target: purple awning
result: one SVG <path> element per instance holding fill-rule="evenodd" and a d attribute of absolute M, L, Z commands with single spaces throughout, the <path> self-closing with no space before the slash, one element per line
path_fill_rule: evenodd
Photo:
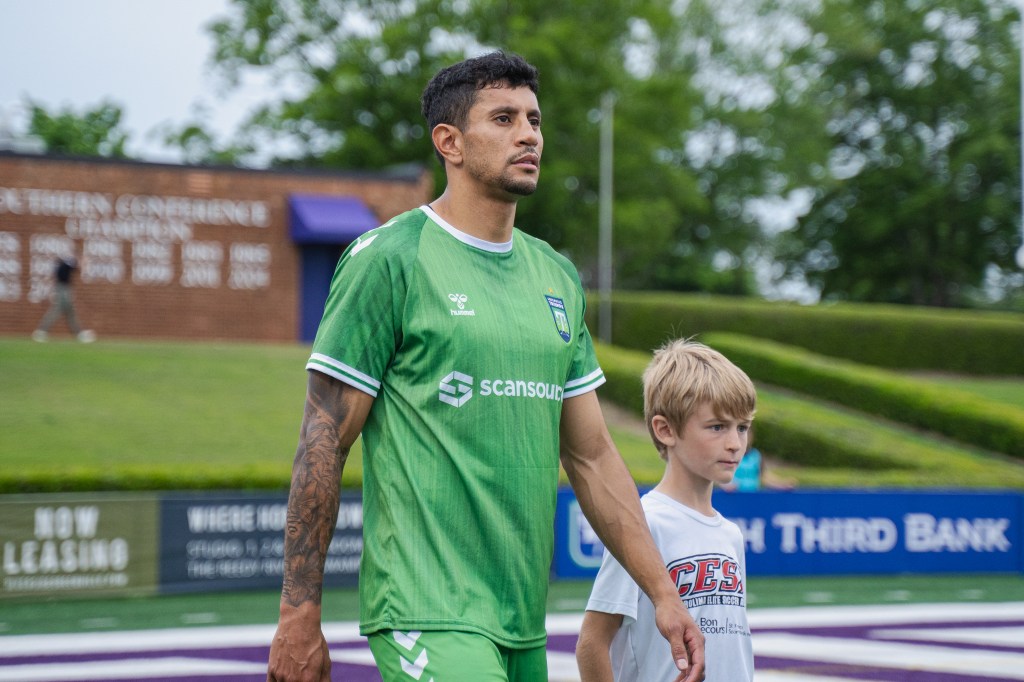
<path fill-rule="evenodd" d="M 379 219 L 359 198 L 350 196 L 322 195 L 300 195 L 294 194 L 289 196 L 290 235 L 296 244 L 348 244 L 365 232 L 380 225 Z"/>

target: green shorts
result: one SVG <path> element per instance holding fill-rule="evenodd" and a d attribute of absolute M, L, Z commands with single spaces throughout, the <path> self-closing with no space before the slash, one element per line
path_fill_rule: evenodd
<path fill-rule="evenodd" d="M 369 636 L 369 645 L 384 682 L 520 682 L 535 682 L 548 680 L 547 669 L 546 646 L 527 649 L 511 649 L 498 645 L 483 635 L 456 631 L 435 631 L 403 633 L 398 631 L 382 631 Z"/>

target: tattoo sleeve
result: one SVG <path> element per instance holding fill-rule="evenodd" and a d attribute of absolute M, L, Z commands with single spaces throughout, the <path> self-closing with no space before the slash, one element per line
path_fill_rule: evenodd
<path fill-rule="evenodd" d="M 341 474 L 351 446 L 358 434 L 348 434 L 345 428 L 353 428 L 349 419 L 354 388 L 310 371 L 305 408 L 293 467 L 284 543 L 284 567 L 282 601 L 295 607 L 306 602 L 321 603 L 324 567 L 328 548 L 334 533 L 339 507 Z"/>

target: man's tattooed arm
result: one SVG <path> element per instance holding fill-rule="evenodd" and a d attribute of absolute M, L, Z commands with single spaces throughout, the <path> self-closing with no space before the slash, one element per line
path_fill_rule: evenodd
<path fill-rule="evenodd" d="M 321 602 L 324 565 L 338 516 L 341 474 L 351 447 L 358 436 L 374 399 L 367 394 L 319 372 L 310 371 L 306 400 L 299 441 L 293 467 L 291 487 L 288 504 L 284 552 L 284 573 L 282 604 L 298 606 L 309 601 L 319 606 Z"/>
<path fill-rule="evenodd" d="M 267 682 L 289 682 L 300 679 L 330 682 L 330 654 L 321 627 L 321 605 L 324 564 L 338 514 L 341 473 L 350 449 L 362 428 L 373 401 L 371 396 L 319 372 L 310 371 L 299 442 L 294 462 L 288 506 L 284 554 L 284 576 L 278 627 L 271 645 L 267 676 Z"/>

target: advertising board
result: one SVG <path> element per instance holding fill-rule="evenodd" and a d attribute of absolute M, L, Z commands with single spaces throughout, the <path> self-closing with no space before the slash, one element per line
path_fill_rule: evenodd
<path fill-rule="evenodd" d="M 1022 516 L 1024 512 L 1024 497 L 1018 493 L 949 491 L 945 492 L 805 491 L 731 493 L 716 491 L 712 504 L 721 514 L 739 525 L 745 538 L 748 575 L 798 575 L 926 573 L 1004 573 L 1024 571 Z M 595 576 L 604 547 L 583 516 L 570 488 L 559 492 L 554 569 L 556 577 L 582 578 Z"/>
<path fill-rule="evenodd" d="M 287 495 L 247 495 L 241 494 L 209 495 L 182 494 L 165 496 L 161 503 L 162 522 L 160 576 L 161 591 L 167 593 L 260 588 L 277 589 L 281 587 L 283 571 L 284 535 L 287 518 Z M 325 566 L 325 586 L 356 586 L 362 547 L 362 502 L 359 494 L 343 494 L 339 508 L 338 521 Z"/>
<path fill-rule="evenodd" d="M 65 595 L 147 594 L 158 590 L 157 558 L 158 548 L 158 499 L 156 495 L 55 494 L 51 495 L 13 495 L 0 497 L 0 546 L 3 552 L 0 573 L 0 598 Z"/>

